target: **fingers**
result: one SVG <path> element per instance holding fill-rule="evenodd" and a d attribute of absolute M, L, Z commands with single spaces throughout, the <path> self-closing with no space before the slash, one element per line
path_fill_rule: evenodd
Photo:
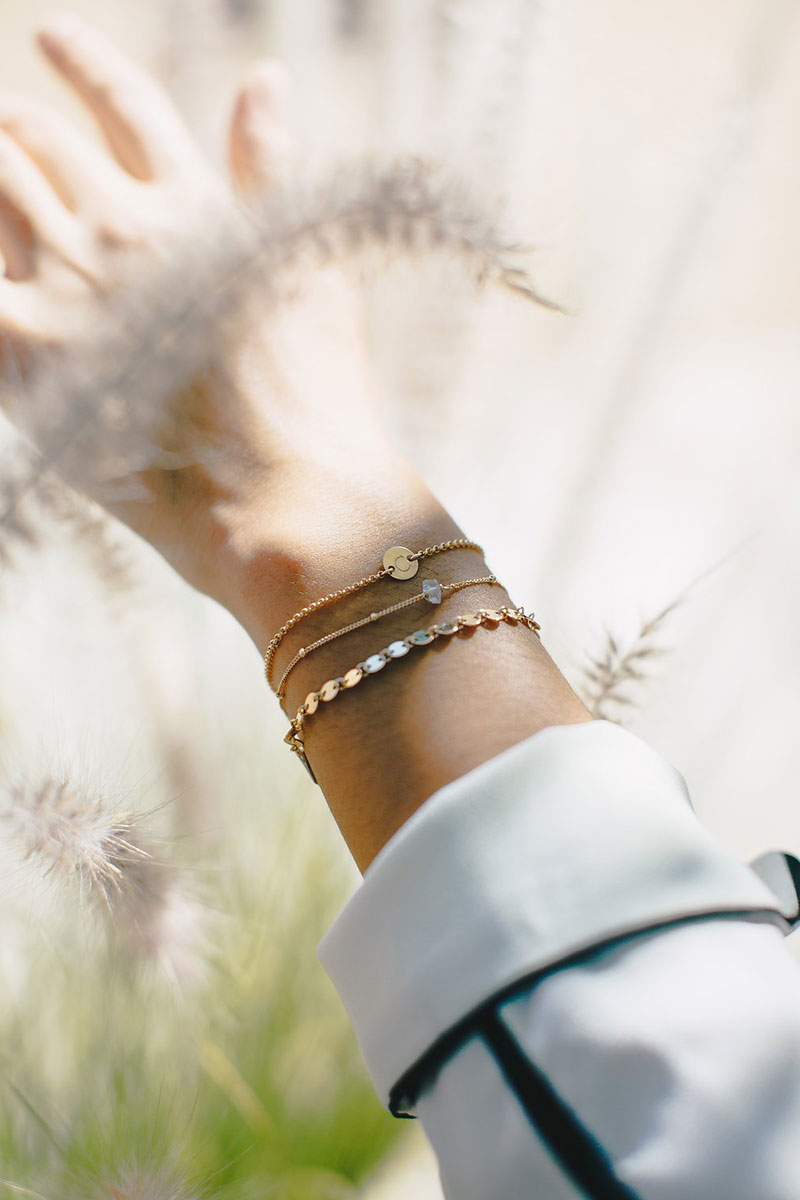
<path fill-rule="evenodd" d="M 39 43 L 49 60 L 83 99 L 97 120 L 117 160 L 134 177 L 144 180 L 170 177 L 199 161 L 198 153 L 173 104 L 152 77 L 131 62 L 97 31 L 73 15 L 63 15 L 48 22 L 39 32 Z"/>
<path fill-rule="evenodd" d="M 251 69 L 236 99 L 230 127 L 229 148 L 229 170 L 236 190 L 246 199 L 254 200 L 286 182 L 293 169 L 296 157 L 296 148 L 288 120 L 288 106 L 289 84 L 288 75 L 280 64 L 271 60 L 264 60 Z"/>
<path fill-rule="evenodd" d="M 4 95 L 0 97 L 0 130 L 5 131 L 30 157 L 45 177 L 64 205 L 75 211 L 102 212 L 115 203 L 125 176 L 106 154 L 58 113 L 20 97 Z"/>
<path fill-rule="evenodd" d="M 7 262 L 13 264 L 11 273 L 20 277 L 19 263 L 28 261 L 34 251 L 37 240 L 52 248 L 68 244 L 73 223 L 70 215 L 47 180 L 21 148 L 4 132 L 0 129 L 0 204 L 5 215 L 0 234 L 3 238 L 0 247 Z"/>

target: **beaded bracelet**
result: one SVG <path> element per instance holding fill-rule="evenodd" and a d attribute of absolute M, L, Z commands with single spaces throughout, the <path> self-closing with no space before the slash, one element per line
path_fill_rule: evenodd
<path fill-rule="evenodd" d="M 490 585 L 499 585 L 497 578 L 492 574 L 487 576 L 459 581 L 443 585 L 436 579 L 427 579 L 423 581 L 421 592 L 377 612 L 372 612 L 364 617 L 338 630 L 327 634 L 299 650 L 284 671 L 276 690 L 277 697 L 283 702 L 287 678 L 297 663 L 322 646 L 345 635 L 424 599 L 434 606 L 440 604 L 443 598 L 468 587 L 485 584 Z"/>
<path fill-rule="evenodd" d="M 430 546 L 420 551 L 413 552 L 402 546 L 391 546 L 383 556 L 381 569 L 351 584 L 320 598 L 292 615 L 269 641 L 264 657 L 264 671 L 267 682 L 271 686 L 271 671 L 275 653 L 284 636 L 302 619 L 327 605 L 352 594 L 385 577 L 401 580 L 409 580 L 417 574 L 419 561 L 450 549 L 473 549 L 483 554 L 482 546 L 463 537 Z"/>
<path fill-rule="evenodd" d="M 325 681 L 318 690 L 310 692 L 298 709 L 284 740 L 303 763 L 313 781 L 318 783 L 306 756 L 302 732 L 305 719 L 316 712 L 320 703 L 332 702 L 342 691 L 356 687 L 365 677 L 377 674 L 392 660 L 404 657 L 412 648 L 429 645 L 440 636 L 450 637 L 465 628 L 489 623 L 497 627 L 500 622 L 519 623 L 531 630 L 539 637 L 540 626 L 532 614 L 526 614 L 522 608 L 503 606 L 497 609 L 482 609 L 473 614 L 462 615 L 414 632 L 402 639 L 395 641 L 356 665 L 341 676 Z"/>

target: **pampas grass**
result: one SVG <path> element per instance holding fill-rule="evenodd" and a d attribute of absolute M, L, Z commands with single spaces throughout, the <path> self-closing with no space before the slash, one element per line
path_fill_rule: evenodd
<path fill-rule="evenodd" d="M 72 538 L 78 551 L 82 553 L 89 568 L 109 593 L 123 592 L 129 598 L 143 587 L 142 574 L 125 542 L 121 526 L 100 505 L 70 488 L 56 477 L 44 475 L 32 495 L 32 506 L 51 527 L 51 536 L 59 537 L 66 533 Z M 32 524 L 28 539 L 34 536 Z"/>
<path fill-rule="evenodd" d="M 499 219 L 474 203 L 459 184 L 423 162 L 340 168 L 326 182 L 277 197 L 248 221 L 223 207 L 208 215 L 203 256 L 197 255 L 193 237 L 169 264 L 168 276 L 132 280 L 123 300 L 110 306 L 104 327 L 74 358 L 41 355 L 22 383 L 18 374 L 2 384 L 4 406 L 20 415 L 28 439 L 17 446 L 12 469 L 0 481 L 0 541 L 31 540 L 24 499 L 53 471 L 106 503 L 148 499 L 135 474 L 149 468 L 178 469 L 203 456 L 178 412 L 169 413 L 168 400 L 205 368 L 222 324 L 235 318 L 239 305 L 254 295 L 265 311 L 301 285 L 304 271 L 378 248 L 390 253 L 420 254 L 443 253 L 458 260 L 475 286 L 493 283 L 529 301 L 555 309 L 558 305 L 540 295 L 522 261 L 523 249 L 518 240 L 503 233 Z M 164 444 L 164 430 L 170 430 L 169 446 Z"/>
<path fill-rule="evenodd" d="M 133 958 L 158 960 L 171 967 L 188 957 L 190 934 L 198 911 L 194 903 L 181 892 L 175 867 L 155 854 L 152 841 L 142 832 L 143 815 L 114 811 L 105 796 L 91 793 L 68 778 L 46 778 L 37 784 L 26 780 L 11 781 L 0 792 L 0 825 L 8 845 L 15 847 L 20 859 L 40 871 L 49 882 L 76 894 L 81 906 L 101 913 L 112 925 L 115 939 Z"/>
<path fill-rule="evenodd" d="M 33 959 L 29 986 L 39 999 L 25 1014 L 0 1008 L 0 1043 L 8 1049 L 0 1082 L 0 1154 L 5 1178 L 50 1200 L 133 1200 L 141 1196 L 161 1200 L 261 1200 L 266 1196 L 311 1200 L 353 1197 L 405 1128 L 382 1109 L 365 1075 L 347 1019 L 314 956 L 314 945 L 341 902 L 344 882 L 318 826 L 294 806 L 279 823 L 263 815 L 243 830 L 235 826 L 219 853 L 226 867 L 209 886 L 209 902 L 226 916 L 225 933 L 207 947 L 207 971 L 188 996 L 157 973 L 123 969 L 114 945 L 90 953 L 67 939 L 56 956 Z M 259 873 L 243 873 L 235 841 L 247 855 L 254 841 L 261 847 Z M 277 877 L 279 865 L 291 857 L 294 873 Z"/>
<path fill-rule="evenodd" d="M 445 253 L 456 258 L 477 287 L 492 283 L 543 306 L 560 311 L 556 302 L 541 295 L 521 259 L 530 249 L 503 230 L 502 217 L 473 200 L 463 184 L 425 160 L 407 160 L 381 168 L 369 165 L 356 168 L 339 168 L 324 187 L 299 192 L 288 207 L 284 201 L 268 206 L 261 212 L 260 223 L 269 242 L 270 268 L 289 265 L 310 248 L 317 262 L 344 257 L 371 247 L 409 254 Z"/>
<path fill-rule="evenodd" d="M 138 843 L 135 820 L 130 816 L 109 811 L 102 796 L 85 796 L 68 778 L 46 779 L 35 786 L 25 782 L 11 782 L 3 792 L 0 818 L 8 835 L 19 845 L 22 857 L 41 864 L 46 873 L 57 875 L 69 883 L 76 882 L 84 895 L 111 909 L 119 895 L 127 889 L 127 878 L 133 864 L 150 857 L 148 852 Z"/>
<path fill-rule="evenodd" d="M 606 631 L 604 648 L 597 657 L 587 656 L 589 661 L 583 670 L 584 686 L 581 691 L 586 704 L 595 717 L 623 724 L 622 719 L 616 711 L 619 707 L 631 707 L 635 702 L 628 690 L 629 685 L 643 683 L 647 678 L 647 669 L 654 659 L 666 653 L 666 649 L 653 644 L 653 640 L 660 632 L 669 615 L 678 607 L 682 599 L 676 599 L 654 617 L 643 624 L 627 650 L 621 648 L 611 632 Z"/>
<path fill-rule="evenodd" d="M 637 687 L 653 676 L 650 670 L 654 660 L 667 655 L 669 648 L 656 644 L 669 620 L 686 601 L 697 586 L 721 569 L 732 558 L 754 539 L 750 536 L 739 543 L 704 571 L 697 575 L 660 611 L 642 624 L 627 648 L 623 647 L 609 630 L 605 631 L 603 648 L 597 655 L 586 655 L 588 662 L 581 668 L 582 682 L 578 685 L 582 698 L 596 718 L 624 723 L 617 709 L 634 707 L 636 700 L 630 693 L 629 686 Z"/>

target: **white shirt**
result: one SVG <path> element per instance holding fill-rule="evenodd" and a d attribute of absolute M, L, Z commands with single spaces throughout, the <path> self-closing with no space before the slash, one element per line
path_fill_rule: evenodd
<path fill-rule="evenodd" d="M 784 946 L 798 903 L 784 859 L 770 861 L 775 890 L 715 843 L 695 819 L 682 776 L 639 738 L 606 721 L 546 728 L 438 791 L 396 833 L 368 868 L 363 881 L 317 949 L 320 959 L 344 1001 L 379 1096 L 395 1115 L 418 1115 L 436 1153 L 446 1200 L 800 1200 L 800 968 Z"/>

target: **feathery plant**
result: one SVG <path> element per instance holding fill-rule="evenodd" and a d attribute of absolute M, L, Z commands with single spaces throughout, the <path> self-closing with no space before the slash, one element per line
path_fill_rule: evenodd
<path fill-rule="evenodd" d="M 584 685 L 581 690 L 585 703 L 596 718 L 623 723 L 618 711 L 619 707 L 631 707 L 635 702 L 628 689 L 628 685 L 643 683 L 647 678 L 647 668 L 652 660 L 666 653 L 666 649 L 655 644 L 653 640 L 660 632 L 668 617 L 680 604 L 682 598 L 677 598 L 651 619 L 643 623 L 634 639 L 627 649 L 621 647 L 610 631 L 606 630 L 604 648 L 598 656 L 587 655 L 588 663 L 583 669 Z"/>
<path fill-rule="evenodd" d="M 0 1107 L 0 1196 L 38 1195 L 51 1200 L 195 1200 L 279 1196 L 289 1200 L 333 1200 L 351 1196 L 399 1135 L 398 1125 L 378 1104 L 361 1064 L 346 1018 L 314 955 L 314 945 L 342 897 L 342 881 L 323 840 L 296 806 L 276 836 L 273 816 L 246 832 L 264 846 L 261 872 L 244 871 L 233 846 L 220 847 L 223 870 L 200 885 L 198 873 L 183 867 L 181 886 L 188 897 L 187 876 L 203 899 L 195 905 L 206 936 L 193 953 L 204 970 L 162 970 L 153 907 L 164 909 L 164 882 L 149 875 L 152 860 L 128 818 L 103 815 L 97 798 L 82 800 L 67 786 L 48 785 L 28 797 L 8 798 L 28 815 L 15 818 L 21 854 L 36 855 L 65 888 L 72 882 L 88 910 L 107 906 L 112 936 L 91 948 L 75 918 L 58 929 L 58 954 L 33 953 L 25 991 L 37 1001 L 23 1009 L 6 1003 L 0 1010 L 0 1046 L 4 1047 Z M 133 955 L 128 939 L 118 936 L 121 913 L 142 939 Z M 277 871 L 281 857 L 290 854 L 297 867 L 291 879 Z M 174 863 L 167 880 L 176 887 L 180 876 Z"/>
<path fill-rule="evenodd" d="M 27 374 L 9 351 L 2 386 L 4 405 L 19 414 L 31 441 L 17 440 L 0 470 L 0 542 L 35 541 L 30 496 L 53 471 L 101 498 L 119 499 L 121 479 L 125 499 L 136 498 L 131 476 L 146 467 L 181 468 L 207 452 L 194 447 L 180 412 L 172 415 L 183 442 L 179 450 L 156 444 L 166 399 L 202 368 L 221 330 L 255 294 L 262 309 L 281 300 L 302 284 L 303 271 L 379 248 L 389 252 L 428 254 L 438 252 L 457 257 L 476 286 L 494 283 L 530 301 L 555 309 L 559 307 L 539 293 L 522 261 L 525 248 L 503 231 L 498 216 L 477 205 L 457 182 L 424 162 L 410 161 L 381 168 L 370 166 L 340 168 L 324 183 L 272 198 L 252 222 L 225 211 L 210 215 L 203 258 L 188 244 L 184 260 L 173 262 L 168 288 L 163 278 L 132 281 L 125 304 L 110 307 L 106 328 L 98 332 L 87 359 L 69 364 L 42 358 Z"/>
<path fill-rule="evenodd" d="M 45 475 L 40 480 L 31 497 L 31 537 L 37 537 L 32 530 L 44 526 L 54 526 L 49 532 L 57 536 L 67 535 L 85 560 L 86 564 L 109 593 L 120 591 L 128 596 L 142 587 L 143 578 L 125 541 L 125 534 L 120 524 L 108 515 L 104 509 L 87 497 L 70 488 L 54 475 Z"/>
<path fill-rule="evenodd" d="M 633 639 L 627 647 L 622 646 L 609 630 L 605 631 L 603 649 L 596 655 L 587 654 L 581 670 L 581 681 L 578 686 L 583 700 L 595 717 L 624 724 L 620 710 L 632 708 L 637 703 L 629 688 L 644 684 L 650 678 L 649 669 L 655 660 L 667 654 L 668 648 L 658 644 L 658 639 L 668 622 L 697 586 L 720 568 L 752 538 L 748 538 L 741 542 L 715 563 L 695 577 L 663 608 L 654 616 L 643 622 Z"/>

